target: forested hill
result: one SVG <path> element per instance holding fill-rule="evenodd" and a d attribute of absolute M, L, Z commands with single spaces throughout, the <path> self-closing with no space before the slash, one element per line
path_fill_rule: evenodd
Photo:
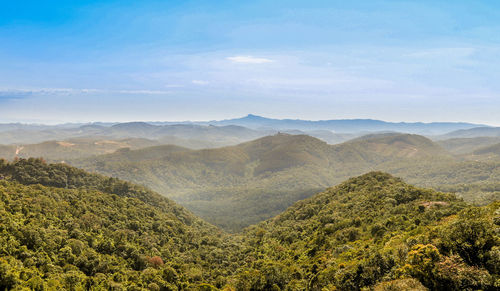
<path fill-rule="evenodd" d="M 227 120 L 215 121 L 211 121 L 210 124 L 221 125 L 235 125 L 244 126 L 250 128 L 272 128 L 280 130 L 290 129 L 307 130 L 331 130 L 335 132 L 344 132 L 391 131 L 408 132 L 422 134 L 443 134 L 452 131 L 462 129 L 468 129 L 480 126 L 475 124 L 465 123 L 442 122 L 426 123 L 417 122 L 413 123 L 407 123 L 403 122 L 397 123 L 368 119 L 345 119 L 323 120 L 314 121 L 310 120 L 286 119 L 274 119 L 250 114 L 245 117 Z"/>
<path fill-rule="evenodd" d="M 126 287 L 132 290 L 166 290 L 210 288 L 209 284 L 221 287 L 225 284 L 225 279 L 237 268 L 233 240 L 218 229 L 201 220 L 173 202 L 145 188 L 115 179 L 89 173 L 61 164 L 47 164 L 37 158 L 8 163 L 0 159 L 0 289 L 25 288 L 37 290 L 97 290 L 104 289 L 121 290 Z"/>
<path fill-rule="evenodd" d="M 337 145 L 330 145 L 316 138 L 306 135 L 278 134 L 261 138 L 234 146 L 211 149 L 191 150 L 162 146 L 128 151 L 71 161 L 73 165 L 148 186 L 183 205 L 204 219 L 227 230 L 238 231 L 247 226 L 275 216 L 297 201 L 308 197 L 347 178 L 365 173 L 383 163 L 402 161 L 396 168 L 405 168 L 426 159 L 449 159 L 449 154 L 438 145 L 423 136 L 406 134 L 392 134 L 374 135 Z"/>
<path fill-rule="evenodd" d="M 373 172 L 349 180 L 311 198 L 298 202 L 277 217 L 249 228 L 245 233 L 247 261 L 244 271 L 238 274 L 236 284 L 240 290 L 302 290 L 425 290 L 495 290 L 500 282 L 500 251 L 499 246 L 500 202 L 482 208 L 470 207 L 452 195 L 414 187 L 391 175 L 379 172 Z"/>
<path fill-rule="evenodd" d="M 11 162 L 0 161 L 0 290 L 219 290 L 363 290 L 450 290 L 498 290 L 500 279 L 500 251 L 499 246 L 500 202 L 483 207 L 471 207 L 454 196 L 411 186 L 388 174 L 374 172 L 352 179 L 303 201 L 298 202 L 277 217 L 249 228 L 240 235 L 229 235 L 199 219 L 173 202 L 145 188 L 115 179 L 89 173 L 61 164 L 47 164 L 38 158 Z"/>
<path fill-rule="evenodd" d="M 62 163 L 54 164 L 48 164 L 43 159 L 33 158 L 28 159 L 18 159 L 10 163 L 4 160 L 0 159 L 0 175 L 9 180 L 13 180 L 25 185 L 38 184 L 54 187 L 72 189 L 81 188 L 91 190 L 95 190 L 124 197 L 136 198 L 155 207 L 160 207 L 165 210 L 177 209 L 179 216 L 187 216 L 191 215 L 187 211 L 170 200 L 146 188 L 115 178 L 110 178 L 99 174 L 91 173 L 85 171 Z"/>

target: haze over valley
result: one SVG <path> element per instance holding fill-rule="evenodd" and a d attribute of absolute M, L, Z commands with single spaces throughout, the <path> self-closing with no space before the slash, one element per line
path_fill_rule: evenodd
<path fill-rule="evenodd" d="M 273 1 L 203 1 L 30 0 L 2 2 L 0 21 L 0 290 L 289 291 L 500 290 L 500 3 L 485 1 L 372 0 L 368 1 L 279 0 Z"/>
<path fill-rule="evenodd" d="M 54 126 L 4 125 L 1 135 L 22 141 L 23 137 L 35 139 L 49 138 L 54 140 L 33 144 L 18 143 L 0 146 L 0 157 L 10 160 L 18 158 L 41 157 L 50 162 L 65 163 L 146 186 L 174 200 L 205 220 L 230 232 L 237 232 L 246 227 L 277 215 L 297 201 L 310 197 L 325 188 L 357 175 L 376 170 L 388 172 L 416 185 L 454 193 L 469 202 L 482 205 L 499 199 L 500 190 L 498 165 L 500 161 L 498 128 L 466 123 L 392 123 L 374 120 L 340 120 L 318 121 L 296 120 L 276 120 L 249 114 L 245 118 L 206 122 L 158 123 L 136 122 L 109 124 L 79 124 Z M 415 133 L 428 133 L 426 137 Z M 478 134 L 470 137 L 470 131 Z"/>

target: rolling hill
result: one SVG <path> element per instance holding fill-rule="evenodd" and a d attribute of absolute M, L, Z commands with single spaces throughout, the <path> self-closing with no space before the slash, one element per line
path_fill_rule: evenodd
<path fill-rule="evenodd" d="M 248 228 L 245 233 L 246 265 L 239 271 L 235 285 L 240 290 L 429 290 L 471 290 L 476 289 L 493 290 L 498 274 L 497 250 L 499 242 L 497 217 L 500 206 L 498 202 L 484 208 L 466 208 L 465 204 L 451 195 L 411 186 L 392 176 L 379 172 L 372 172 L 349 180 L 303 201 L 298 202 L 277 217 Z"/>
<path fill-rule="evenodd" d="M 275 217 L 248 228 L 241 234 L 230 235 L 203 221 L 170 200 L 141 186 L 91 173 L 62 164 L 48 164 L 39 159 L 20 159 L 14 162 L 0 161 L 0 289 L 71 290 L 129 289 L 134 290 L 400 290 L 494 290 L 500 278 L 498 248 L 500 241 L 498 231 L 500 204 L 496 202 L 484 207 L 471 207 L 453 195 L 415 187 L 386 173 L 372 172 L 351 179 L 307 199 L 297 202 Z"/>
<path fill-rule="evenodd" d="M 231 238 L 213 226 L 201 220 L 170 200 L 145 188 L 115 179 L 89 173 L 61 164 L 49 164 L 37 159 L 21 159 L 11 164 L 0 159 L 0 289 L 25 288 L 34 290 L 57 289 L 75 290 L 92 289 L 114 289 L 155 290 L 161 288 L 166 290 L 210 288 L 209 283 L 221 287 L 236 268 L 236 245 Z"/>
<path fill-rule="evenodd" d="M 42 157 L 48 161 L 59 162 L 66 160 L 81 158 L 97 155 L 111 153 L 121 149 L 136 149 L 158 145 L 159 142 L 142 138 L 131 138 L 114 140 L 110 139 L 79 138 L 59 141 L 48 141 L 37 144 L 13 145 L 4 145 L 0 146 L 0 157 L 9 160 L 16 158 Z"/>
<path fill-rule="evenodd" d="M 500 137 L 500 128 L 498 127 L 476 127 L 472 128 L 466 129 L 461 129 L 454 131 L 448 133 L 437 137 L 437 139 L 461 138 L 486 137 Z"/>
<path fill-rule="evenodd" d="M 500 156 L 500 143 L 499 143 L 479 149 L 476 150 L 472 153 L 475 155 L 485 155 Z"/>
<path fill-rule="evenodd" d="M 162 152 L 161 147 L 157 147 L 94 157 L 72 161 L 72 164 L 90 170 L 117 177 L 147 186 L 173 199 L 208 221 L 229 230 L 236 231 L 244 227 L 271 217 L 279 213 L 296 201 L 310 196 L 322 189 L 352 176 L 361 174 L 386 164 L 397 169 L 397 165 L 389 164 L 403 161 L 410 164 L 417 164 L 419 160 L 434 159 L 448 160 L 452 159 L 446 151 L 425 137 L 405 134 L 389 134 L 375 135 L 337 145 L 330 145 L 318 139 L 305 135 L 278 134 L 233 146 L 213 149 L 196 150 L 166 151 Z"/>
<path fill-rule="evenodd" d="M 307 134 L 321 139 L 331 144 L 339 143 L 364 134 L 383 132 L 399 132 L 429 135 L 442 135 L 453 131 L 473 129 L 479 127 L 488 128 L 478 124 L 437 122 L 433 123 L 397 123 L 366 119 L 334 120 L 323 120 L 317 121 L 267 118 L 250 114 L 246 117 L 234 119 L 194 122 L 190 121 L 178 122 L 137 122 L 115 123 L 64 124 L 56 125 L 16 124 L 0 124 L 0 144 L 33 144 L 53 140 L 58 141 L 77 138 L 111 139 L 142 138 L 157 140 L 168 139 L 168 143 L 196 149 L 233 145 L 275 133 L 280 131 L 295 134 Z"/>
<path fill-rule="evenodd" d="M 454 138 L 436 141 L 439 145 L 451 153 L 457 155 L 464 155 L 473 153 L 473 152 L 482 148 L 494 145 L 500 143 L 500 137 L 476 137 L 472 138 Z"/>
<path fill-rule="evenodd" d="M 250 114 L 244 117 L 233 119 L 217 121 L 211 121 L 210 124 L 219 125 L 237 125 L 255 129 L 264 128 L 270 128 L 278 130 L 287 130 L 291 129 L 308 131 L 313 130 L 330 130 L 339 133 L 359 133 L 387 131 L 393 131 L 420 134 L 444 134 L 455 130 L 468 129 L 480 126 L 468 123 L 437 122 L 431 123 L 423 123 L 419 122 L 413 123 L 407 123 L 403 122 L 397 123 L 368 119 L 341 119 L 312 121 L 308 120 L 288 119 L 274 119 Z"/>
<path fill-rule="evenodd" d="M 21 145 L 39 143 L 54 140 L 59 141 L 78 138 L 87 138 L 101 140 L 115 140 L 137 138 L 148 139 L 158 141 L 165 140 L 183 146 L 190 145 L 195 148 L 210 147 L 218 147 L 226 145 L 233 145 L 267 135 L 270 131 L 258 131 L 234 125 L 222 126 L 201 125 L 193 124 L 179 124 L 157 125 L 144 122 L 129 122 L 108 125 L 94 124 L 63 126 L 38 126 L 20 125 L 15 130 L 10 126 L 4 131 L 0 131 L 0 140 L 2 144 L 10 144 Z"/>

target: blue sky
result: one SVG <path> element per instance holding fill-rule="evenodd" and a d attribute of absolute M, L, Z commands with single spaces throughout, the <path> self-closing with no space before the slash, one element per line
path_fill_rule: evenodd
<path fill-rule="evenodd" d="M 167 120 L 206 120 L 238 117 L 250 113 L 279 118 L 326 119 L 351 118 L 371 118 L 392 121 L 464 121 L 500 125 L 500 1 L 490 1 L 186 1 L 19 1 L 2 1 L 0 12 L 0 122 L 41 122 L 46 123 L 92 121 Z"/>

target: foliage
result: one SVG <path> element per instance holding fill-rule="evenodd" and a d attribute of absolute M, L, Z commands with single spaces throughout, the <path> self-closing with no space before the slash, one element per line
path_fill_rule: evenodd
<path fill-rule="evenodd" d="M 282 275 L 272 277 L 276 281 L 270 281 L 282 290 L 287 289 L 295 290 L 293 286 L 306 286 L 313 291 L 325 288 L 331 290 L 359 290 L 372 287 L 378 290 L 401 290 L 404 285 L 421 291 L 427 288 L 434 290 L 459 290 L 474 289 L 493 290 L 499 277 L 497 262 L 499 239 L 499 229 L 495 222 L 499 220 L 500 202 L 484 208 L 468 207 L 465 203 L 451 195 L 414 187 L 404 183 L 399 179 L 380 172 L 373 172 L 350 180 L 313 197 L 297 203 L 275 218 L 251 227 L 245 232 L 246 260 L 247 264 L 238 272 L 236 286 L 251 286 L 265 282 L 261 279 L 264 265 L 280 264 Z"/>
<path fill-rule="evenodd" d="M 388 134 L 370 135 L 337 145 L 329 145 L 313 137 L 302 135 L 278 134 L 230 147 L 199 150 L 180 150 L 165 146 L 134 150 L 70 161 L 73 165 L 150 187 L 168 197 L 173 199 L 204 219 L 229 231 L 236 232 L 245 227 L 276 216 L 297 201 L 310 197 L 325 188 L 349 178 L 373 170 L 379 170 L 399 176 L 413 184 L 448 192 L 454 192 L 467 201 L 482 205 L 500 199 L 500 161 L 466 161 L 449 153 L 437 144 L 422 136 L 405 134 Z"/>
<path fill-rule="evenodd" d="M 0 173 L 6 177 L 0 184 L 0 285 L 5 288 L 21 287 L 32 288 L 36 285 L 47 289 L 51 286 L 68 289 L 114 289 L 127 288 L 169 290 L 192 288 L 202 283 L 210 283 L 221 287 L 224 281 L 219 278 L 228 277 L 237 266 L 234 250 L 237 246 L 233 240 L 219 230 L 195 217 L 181 207 L 151 191 L 129 183 L 92 174 L 64 165 L 57 164 L 49 165 L 40 160 L 30 159 L 12 163 L 0 162 Z"/>
<path fill-rule="evenodd" d="M 39 159 L 21 160 L 9 163 L 0 159 L 0 289 L 66 290 L 218 290 L 426 290 L 498 290 L 500 279 L 500 201 L 480 208 L 471 206 L 452 195 L 412 186 L 386 173 L 372 172 L 349 180 L 314 196 L 296 203 L 274 218 L 249 227 L 240 235 L 229 235 L 197 218 L 173 202 L 143 187 L 84 171 L 61 164 L 48 164 Z"/>

